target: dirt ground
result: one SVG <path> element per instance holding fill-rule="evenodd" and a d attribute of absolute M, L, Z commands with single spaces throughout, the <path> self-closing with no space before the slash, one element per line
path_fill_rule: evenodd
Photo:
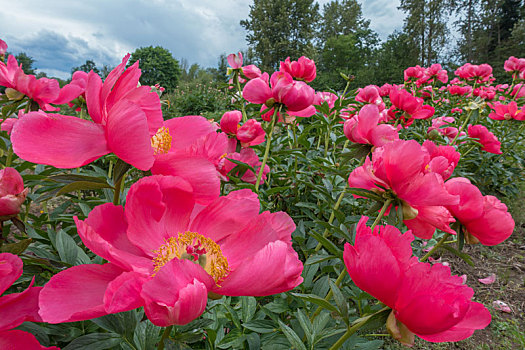
<path fill-rule="evenodd" d="M 475 291 L 474 300 L 483 303 L 490 311 L 492 315 L 492 322 L 486 329 L 476 331 L 472 337 L 456 343 L 429 343 L 417 338 L 413 349 L 429 349 L 446 350 L 451 349 L 474 350 L 496 350 L 525 349 L 525 197 L 520 200 L 507 203 L 516 223 L 515 231 L 511 237 L 501 244 L 493 247 L 488 247 L 480 245 L 465 245 L 463 251 L 469 255 L 472 259 L 474 266 L 468 264 L 460 258 L 448 252 L 441 251 L 441 262 L 449 262 L 453 274 L 461 275 L 465 274 L 467 278 L 466 283 Z M 495 310 L 492 305 L 495 300 L 500 300 L 506 303 L 511 309 L 511 313 Z M 390 339 L 385 342 L 385 349 L 400 349 L 404 348 Z M 497 279 L 491 284 L 483 284 L 477 280 L 485 278 L 494 273 Z"/>

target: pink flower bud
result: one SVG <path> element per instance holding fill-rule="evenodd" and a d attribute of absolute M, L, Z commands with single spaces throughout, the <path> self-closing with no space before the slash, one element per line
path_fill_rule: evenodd
<path fill-rule="evenodd" d="M 242 67 L 243 61 L 243 56 L 241 52 L 238 52 L 238 54 L 232 54 L 228 55 L 227 60 L 229 65 L 234 69 L 238 69 Z"/>
<path fill-rule="evenodd" d="M 20 208 L 26 197 L 29 189 L 24 189 L 23 180 L 18 171 L 13 168 L 7 167 L 7 168 L 0 170 L 0 221 L 3 221 L 15 216 L 20 212 Z"/>

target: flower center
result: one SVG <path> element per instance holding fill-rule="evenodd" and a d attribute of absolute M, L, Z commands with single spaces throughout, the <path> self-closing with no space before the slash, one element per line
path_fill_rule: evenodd
<path fill-rule="evenodd" d="M 155 155 L 160 154 L 167 154 L 171 147 L 172 136 L 171 136 L 167 127 L 161 127 L 151 139 L 151 146 L 153 147 Z"/>
<path fill-rule="evenodd" d="M 177 237 L 171 237 L 157 250 L 153 252 L 157 255 L 153 260 L 154 264 L 154 274 L 158 271 L 168 262 L 174 258 L 183 259 L 187 259 L 201 265 L 206 272 L 212 277 L 218 286 L 230 272 L 228 262 L 224 256 L 219 245 L 211 239 L 195 232 L 187 231 L 183 233 L 179 233 Z"/>

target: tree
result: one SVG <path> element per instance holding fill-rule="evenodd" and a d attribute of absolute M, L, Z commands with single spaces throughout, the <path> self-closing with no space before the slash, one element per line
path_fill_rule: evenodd
<path fill-rule="evenodd" d="M 404 30 L 411 40 L 413 47 L 419 58 L 419 64 L 423 66 L 427 66 L 438 61 L 447 41 L 447 36 L 448 32 L 447 27 L 448 13 L 450 8 L 449 2 L 440 0 L 401 0 L 399 8 L 407 13 L 404 23 Z"/>
<path fill-rule="evenodd" d="M 22 68 L 25 74 L 35 74 L 35 69 L 32 64 L 36 61 L 31 57 L 29 56 L 24 52 L 22 52 L 14 56 L 18 60 L 18 64 L 22 64 Z"/>
<path fill-rule="evenodd" d="M 319 42 L 317 68 L 318 66 L 318 77 L 313 85 L 320 89 L 333 88 L 341 91 L 347 83 L 340 76 L 340 72 L 357 77 L 353 83 L 354 87 L 372 83 L 370 69 L 374 64 L 375 60 L 374 55 L 378 40 L 377 34 L 369 28 L 370 21 L 363 18 L 360 4 L 355 0 L 336 0 L 324 5 L 318 38 Z"/>
<path fill-rule="evenodd" d="M 410 55 L 412 42 L 406 33 L 396 31 L 389 35 L 386 41 L 382 43 L 381 47 L 377 52 L 377 68 L 374 75 L 375 84 L 380 85 L 387 83 L 403 83 L 403 71 L 408 67 L 416 65 L 418 62 L 418 55 Z"/>
<path fill-rule="evenodd" d="M 77 71 L 83 71 L 89 73 L 92 69 L 95 73 L 99 74 L 100 72 L 98 68 L 96 66 L 95 62 L 91 60 L 86 60 L 86 62 L 80 66 L 78 67 L 74 67 L 70 70 L 72 74 Z"/>
<path fill-rule="evenodd" d="M 319 5 L 312 0 L 254 0 L 254 4 L 250 6 L 249 18 L 239 23 L 248 31 L 246 38 L 253 52 L 254 59 L 261 69 L 268 71 L 275 70 L 278 66 L 279 62 L 289 56 L 294 60 L 303 55 L 311 56 L 315 52 L 313 42 L 315 36 L 316 24 L 319 18 Z"/>
<path fill-rule="evenodd" d="M 166 90 L 170 91 L 176 88 L 179 77 L 181 73 L 178 62 L 167 49 L 159 46 L 151 46 L 147 47 L 142 47 L 136 50 L 132 54 L 128 66 L 132 64 L 138 60 L 142 74 L 140 80 L 141 84 L 146 85 L 155 85 L 157 83 L 166 88 Z"/>

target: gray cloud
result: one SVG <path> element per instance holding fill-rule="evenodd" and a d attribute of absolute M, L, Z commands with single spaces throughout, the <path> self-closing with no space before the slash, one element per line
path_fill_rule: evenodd
<path fill-rule="evenodd" d="M 227 1 L 207 0 L 96 0 L 86 1 L 64 0 L 18 0 L 0 0 L 0 32 L 7 43 L 11 52 L 25 52 L 36 60 L 35 66 L 41 70 L 67 76 L 71 67 L 79 65 L 92 58 L 98 65 L 116 65 L 126 53 L 132 52 L 139 47 L 160 45 L 171 51 L 175 58 L 184 58 L 191 63 L 195 62 L 202 66 L 216 66 L 218 57 L 222 53 L 230 53 L 246 49 L 245 32 L 238 22 L 248 17 L 251 0 L 231 0 Z M 396 9 L 398 1 L 378 0 L 363 1 L 363 10 L 365 17 L 370 18 L 372 28 L 377 31 L 383 39 L 396 28 L 401 28 L 403 15 Z M 322 5 L 330 0 L 317 0 Z"/>

